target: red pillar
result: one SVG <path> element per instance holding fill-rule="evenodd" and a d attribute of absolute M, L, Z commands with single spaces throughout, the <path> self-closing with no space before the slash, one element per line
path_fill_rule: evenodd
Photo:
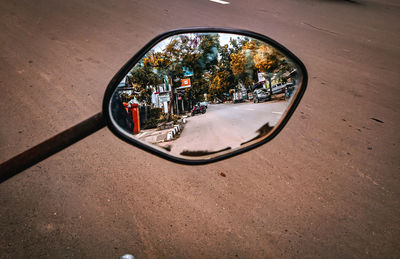
<path fill-rule="evenodd" d="M 134 125 L 133 133 L 136 134 L 140 132 L 140 126 L 139 109 L 138 104 L 134 103 L 131 105 L 132 113 L 132 117 Z"/>

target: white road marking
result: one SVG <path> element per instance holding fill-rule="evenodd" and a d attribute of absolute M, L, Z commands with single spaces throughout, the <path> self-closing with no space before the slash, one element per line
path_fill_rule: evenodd
<path fill-rule="evenodd" d="M 272 112 L 273 114 L 277 114 L 282 115 L 284 113 L 282 112 Z"/>
<path fill-rule="evenodd" d="M 247 108 L 246 110 L 253 111 L 256 109 Z"/>
<path fill-rule="evenodd" d="M 221 4 L 226 5 L 226 4 L 230 4 L 231 3 L 226 1 L 220 0 L 209 0 L 209 1 Z"/>

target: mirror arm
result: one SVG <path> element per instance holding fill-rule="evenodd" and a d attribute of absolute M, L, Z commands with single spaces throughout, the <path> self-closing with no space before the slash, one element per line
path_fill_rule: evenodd
<path fill-rule="evenodd" d="M 64 149 L 101 129 L 106 125 L 102 114 L 101 112 L 93 116 L 62 132 L 12 158 L 0 164 L 0 183 L 1 183 L 28 168 L 56 153 Z"/>

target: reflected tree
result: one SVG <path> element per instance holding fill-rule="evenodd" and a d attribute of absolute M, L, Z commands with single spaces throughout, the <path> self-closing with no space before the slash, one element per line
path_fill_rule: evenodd
<path fill-rule="evenodd" d="M 260 41 L 239 36 L 231 38 L 229 42 L 221 46 L 220 34 L 186 34 L 171 38 L 158 49 L 154 49 L 136 66 L 131 71 L 129 77 L 139 95 L 138 99 L 150 105 L 152 92 L 150 87 L 162 83 L 166 76 L 172 87 L 170 105 L 168 110 L 170 114 L 175 101 L 174 90 L 181 85 L 181 79 L 185 78 L 185 72 L 191 71 L 191 88 L 185 89 L 183 98 L 194 102 L 203 101 L 205 95 L 213 97 L 222 98 L 225 94 L 233 91 L 237 85 L 242 84 L 249 89 L 258 79 L 257 73 L 262 72 L 266 74 L 270 89 L 272 74 L 283 74 L 291 69 L 285 57 L 272 47 Z"/>

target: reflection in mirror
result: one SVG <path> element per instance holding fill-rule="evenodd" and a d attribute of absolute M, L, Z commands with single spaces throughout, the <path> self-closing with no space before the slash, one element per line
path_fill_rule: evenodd
<path fill-rule="evenodd" d="M 225 153 L 262 139 L 272 131 L 280 122 L 298 91 L 302 76 L 294 63 L 272 46 L 264 42 L 250 37 L 225 33 L 187 33 L 170 37 L 160 42 L 149 51 L 129 72 L 114 91 L 109 107 L 113 124 L 125 135 L 146 144 L 154 146 L 172 155 L 192 159 L 202 159 Z"/>

